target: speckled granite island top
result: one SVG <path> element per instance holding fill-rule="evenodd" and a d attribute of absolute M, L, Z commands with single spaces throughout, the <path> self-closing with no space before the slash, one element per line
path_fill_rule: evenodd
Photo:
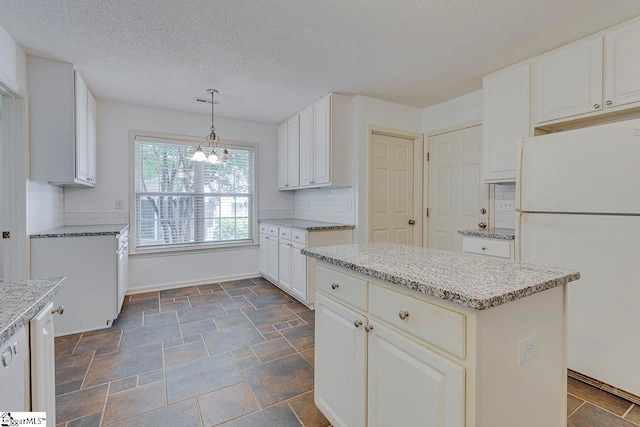
<path fill-rule="evenodd" d="M 322 261 L 439 298 L 450 301 L 479 310 L 483 310 L 535 294 L 579 279 L 579 272 L 527 264 L 517 264 L 510 261 L 486 256 L 431 249 L 421 247 L 386 243 L 363 244 L 305 248 L 301 252 L 306 255 Z"/>
<path fill-rule="evenodd" d="M 44 279 L 36 279 L 0 284 L 0 347 L 19 329 L 45 307 L 53 298 L 63 285 L 65 277 L 55 277 Z"/>
<path fill-rule="evenodd" d="M 355 229 L 354 225 L 315 221 L 296 219 L 260 219 L 259 223 L 269 224 L 311 231 L 335 230 L 344 229 Z"/>
<path fill-rule="evenodd" d="M 487 238 L 507 240 L 515 240 L 515 230 L 507 228 L 489 228 L 487 229 L 463 230 L 459 230 L 458 233 L 464 236 L 469 236 Z"/>
<path fill-rule="evenodd" d="M 42 231 L 30 235 L 31 238 L 48 238 L 71 237 L 103 236 L 113 235 L 117 235 L 122 233 L 129 228 L 129 224 L 116 224 L 114 225 L 94 225 L 72 226 L 66 226 Z"/>

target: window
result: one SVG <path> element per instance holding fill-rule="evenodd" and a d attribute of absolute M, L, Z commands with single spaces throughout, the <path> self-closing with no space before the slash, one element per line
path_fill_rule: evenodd
<path fill-rule="evenodd" d="M 135 164 L 134 168 L 135 196 L 135 246 L 137 250 L 201 246 L 224 243 L 253 243 L 254 207 L 254 147 L 227 145 L 230 155 L 228 162 L 217 165 L 189 161 L 195 150 L 197 142 L 135 136 Z"/>

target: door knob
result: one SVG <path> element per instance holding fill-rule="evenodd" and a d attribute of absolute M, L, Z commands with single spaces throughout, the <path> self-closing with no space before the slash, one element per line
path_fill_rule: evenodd
<path fill-rule="evenodd" d="M 415 220 L 410 219 L 408 222 L 409 225 L 413 225 L 415 224 Z"/>

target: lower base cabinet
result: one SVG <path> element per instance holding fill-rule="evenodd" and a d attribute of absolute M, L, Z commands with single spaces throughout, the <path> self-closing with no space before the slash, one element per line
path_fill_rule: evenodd
<path fill-rule="evenodd" d="M 46 412 L 47 424 L 54 426 L 56 425 L 55 419 L 56 414 L 55 407 L 55 353 L 54 330 L 54 322 L 53 317 L 55 312 L 53 308 L 53 304 L 49 303 L 46 307 L 39 312 L 30 322 L 31 377 L 31 412 Z"/>

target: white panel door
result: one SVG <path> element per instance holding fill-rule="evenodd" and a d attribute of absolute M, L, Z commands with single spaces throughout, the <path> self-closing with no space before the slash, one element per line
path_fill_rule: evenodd
<path fill-rule="evenodd" d="M 372 322 L 373 329 L 368 337 L 368 427 L 396 426 L 464 427 L 465 392 L 465 372 L 463 367 L 453 363 L 432 351 L 383 326 L 378 322 Z"/>
<path fill-rule="evenodd" d="M 292 271 L 292 244 L 284 240 L 280 240 L 279 246 L 278 257 L 278 282 L 280 286 L 287 291 L 291 291 Z"/>
<path fill-rule="evenodd" d="M 314 139 L 313 146 L 313 155 L 314 173 L 313 184 L 327 184 L 331 182 L 330 158 L 331 158 L 331 94 L 316 102 L 313 106 Z"/>
<path fill-rule="evenodd" d="M 488 207 L 488 185 L 483 183 L 481 176 L 481 125 L 428 138 L 430 155 L 428 183 L 430 214 L 428 247 L 462 252 L 462 236 L 456 232 L 465 229 L 476 229 L 479 222 L 486 221 L 486 215 L 481 214 L 481 209 Z"/>
<path fill-rule="evenodd" d="M 30 322 L 31 378 L 31 411 L 38 412 L 46 412 L 47 422 L 55 426 L 55 414 L 56 410 L 55 399 L 55 355 L 53 309 L 53 304 L 49 303 L 46 307 L 41 310 Z"/>
<path fill-rule="evenodd" d="M 88 152 L 88 90 L 86 85 L 80 74 L 76 71 L 75 76 L 75 127 L 76 133 L 75 137 L 76 155 L 76 178 L 86 181 L 89 173 L 88 168 L 89 153 Z"/>
<path fill-rule="evenodd" d="M 640 395 L 640 366 L 637 362 L 640 351 L 640 342 L 637 329 L 640 324 L 640 311 L 637 306 L 640 299 L 640 270 L 638 264 L 640 254 L 640 216 L 624 216 L 530 214 L 521 215 L 519 235 L 521 262 L 578 270 L 581 276 L 579 280 L 567 286 L 567 367 L 573 370 L 636 395 Z"/>
<path fill-rule="evenodd" d="M 278 140 L 277 144 L 278 162 L 277 168 L 278 172 L 278 188 L 283 189 L 287 187 L 288 179 L 288 139 L 287 141 L 288 133 L 288 129 L 287 122 L 284 122 L 278 126 Z"/>
<path fill-rule="evenodd" d="M 303 301 L 307 301 L 307 257 L 300 252 L 305 246 L 297 245 L 293 245 L 292 248 L 291 268 L 292 272 L 291 283 L 291 291 L 295 296 Z"/>
<path fill-rule="evenodd" d="M 541 123 L 554 120 L 602 110 L 602 102 L 603 40 L 602 36 L 597 36 L 571 46 L 543 56 L 536 61 L 537 122 Z"/>
<path fill-rule="evenodd" d="M 516 171 L 516 151 L 518 139 L 529 135 L 530 98 L 529 94 L 530 76 L 530 64 L 526 63 L 496 73 L 483 79 L 483 179 L 487 182 L 496 182 L 515 181 Z"/>
<path fill-rule="evenodd" d="M 370 242 L 389 242 L 413 245 L 414 239 L 414 226 L 408 223 L 414 220 L 414 159 L 413 140 L 386 135 L 372 134 L 371 158 L 370 205 L 370 217 L 371 221 Z"/>
<path fill-rule="evenodd" d="M 287 140 L 286 145 L 287 149 L 286 172 L 287 176 L 286 183 L 286 187 L 297 187 L 299 184 L 299 147 L 300 143 L 299 138 L 299 117 L 297 114 L 292 117 L 286 122 Z"/>
<path fill-rule="evenodd" d="M 366 396 L 367 392 L 366 379 L 367 342 L 364 327 L 367 321 L 365 317 L 325 297 L 321 294 L 317 294 L 316 301 L 314 390 L 316 404 L 334 427 L 364 427 L 366 423 Z"/>
<path fill-rule="evenodd" d="M 637 21 L 633 23 L 608 33 L 605 36 L 605 48 L 606 56 L 605 65 L 605 108 L 640 102 L 640 22 Z"/>
<path fill-rule="evenodd" d="M 303 186 L 311 185 L 314 175 L 313 166 L 313 139 L 314 135 L 313 110 L 313 105 L 302 111 L 299 115 L 299 139 L 300 145 L 299 149 L 300 165 L 300 185 Z"/>
<path fill-rule="evenodd" d="M 640 192 L 637 187 L 640 180 L 640 119 L 636 119 L 525 139 L 524 144 L 517 188 L 516 208 L 522 211 L 551 212 L 624 213 L 640 214 Z"/>

